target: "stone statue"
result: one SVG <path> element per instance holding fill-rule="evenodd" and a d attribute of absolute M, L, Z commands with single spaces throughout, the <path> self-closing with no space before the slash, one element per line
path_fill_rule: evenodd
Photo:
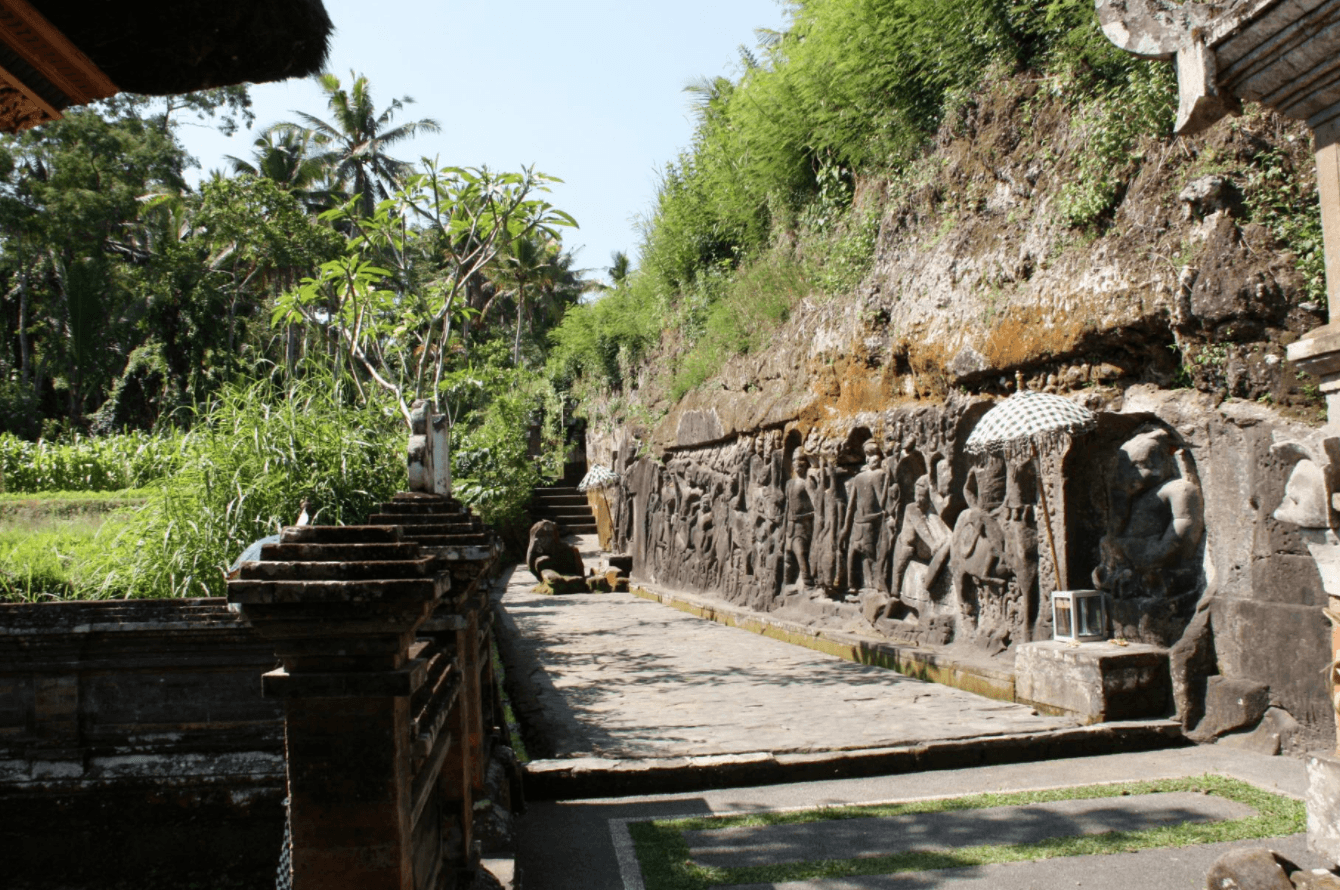
<path fill-rule="evenodd" d="M 982 595 L 999 595 L 1004 592 L 1009 576 L 1005 558 L 1005 536 L 992 512 L 1001 504 L 1001 480 L 986 467 L 974 467 L 968 474 L 963 491 L 967 506 L 959 515 L 955 523 L 950 550 L 951 579 L 954 596 L 966 618 L 976 625 Z"/>
<path fill-rule="evenodd" d="M 816 483 L 809 477 L 809 460 L 800 447 L 793 451 L 793 477 L 788 481 L 785 492 L 785 530 L 786 554 L 795 560 L 797 573 L 796 580 L 803 589 L 814 588 L 809 562 L 809 553 L 814 532 Z"/>
<path fill-rule="evenodd" d="M 996 514 L 1004 535 L 1006 560 L 1015 581 L 1013 594 L 1017 600 L 1018 615 L 1014 635 L 1017 641 L 1026 642 L 1034 638 L 1034 624 L 1038 619 L 1038 549 L 1037 506 L 1039 481 L 1033 460 L 1025 457 L 1009 461 L 1007 468 L 1005 500 Z"/>
<path fill-rule="evenodd" d="M 1120 448 L 1112 482 L 1110 533 L 1100 541 L 1101 563 L 1093 572 L 1094 584 L 1119 599 L 1167 595 L 1188 568 L 1187 563 L 1204 534 L 1200 487 L 1179 472 L 1170 435 L 1165 430 L 1152 430 L 1135 435 Z"/>
<path fill-rule="evenodd" d="M 903 595 L 904 577 L 909 565 L 914 559 L 927 564 L 928 568 L 924 583 L 927 592 L 936 581 L 947 560 L 952 538 L 950 530 L 932 507 L 930 478 L 924 475 L 915 482 L 914 497 L 905 509 L 901 528 L 894 549 L 893 571 L 890 581 L 890 597 L 881 617 L 893 618 L 898 608 L 911 606 Z"/>
<path fill-rule="evenodd" d="M 540 520 L 531 527 L 527 551 L 526 564 L 538 582 L 543 580 L 542 573 L 547 570 L 566 577 L 584 575 L 585 569 L 578 548 L 563 542 L 556 524 L 549 520 Z"/>
<path fill-rule="evenodd" d="M 1201 493 L 1193 471 L 1165 429 L 1145 429 L 1132 437 L 1120 447 L 1112 474 L 1108 533 L 1099 542 L 1100 562 L 1092 576 L 1096 587 L 1109 593 L 1114 635 L 1167 647 L 1179 639 L 1194 611 L 1201 569 L 1197 553 L 1204 531 Z"/>
<path fill-rule="evenodd" d="M 879 539 L 885 513 L 888 478 L 882 467 L 882 457 L 878 443 L 868 439 L 864 445 L 865 467 L 852 479 L 849 501 L 844 515 L 840 538 L 841 546 L 846 549 L 847 585 L 853 590 L 884 585 L 877 572 Z"/>

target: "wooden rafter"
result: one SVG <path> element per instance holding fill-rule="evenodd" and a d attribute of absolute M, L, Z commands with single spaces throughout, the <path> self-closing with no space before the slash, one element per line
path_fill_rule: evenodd
<path fill-rule="evenodd" d="M 14 132 L 60 117 L 63 109 L 72 105 L 81 105 L 116 94 L 118 88 L 97 65 L 25 0 L 0 0 L 0 77 L 0 130 Z"/>

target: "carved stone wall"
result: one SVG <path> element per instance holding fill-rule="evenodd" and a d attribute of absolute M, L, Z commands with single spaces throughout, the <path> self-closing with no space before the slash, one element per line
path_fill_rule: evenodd
<path fill-rule="evenodd" d="M 1206 683 L 1215 675 L 1265 688 L 1271 704 L 1298 720 L 1298 745 L 1331 733 L 1325 677 L 1313 669 L 1327 652 L 1326 628 L 1315 619 L 1325 595 L 1298 533 L 1270 516 L 1283 494 L 1291 464 L 1271 452 L 1272 434 L 1298 427 L 1262 406 L 1145 386 L 1089 396 L 1100 418 L 1095 431 L 1033 461 L 968 455 L 963 443 L 994 400 L 955 394 L 942 404 L 908 402 L 820 424 L 792 420 L 713 442 L 646 453 L 626 430 L 593 445 L 592 461 L 611 461 L 623 477 L 620 488 L 608 490 L 616 547 L 633 555 L 635 580 L 662 588 L 691 590 L 764 612 L 914 644 L 952 647 L 970 658 L 992 657 L 1008 664 L 1018 643 L 1051 638 L 1051 591 L 1097 587 L 1108 591 L 1114 637 L 1171 648 L 1178 712 L 1190 730 L 1204 719 Z M 1059 569 L 1046 541 L 1048 515 Z"/>

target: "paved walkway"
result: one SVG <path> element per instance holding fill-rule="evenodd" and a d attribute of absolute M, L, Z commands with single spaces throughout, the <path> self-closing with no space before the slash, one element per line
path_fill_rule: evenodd
<path fill-rule="evenodd" d="M 519 825 L 517 862 L 525 890 L 640 890 L 644 884 L 628 838 L 628 823 L 677 816 L 773 811 L 791 808 L 900 801 L 954 796 L 991 791 L 1020 791 L 1071 785 L 1217 774 L 1235 777 L 1273 791 L 1300 797 L 1307 783 L 1303 762 L 1211 746 L 877 777 L 718 790 L 685 794 L 533 803 Z M 1308 869 L 1327 865 L 1307 850 L 1304 836 L 1197 846 L 910 873 L 749 886 L 749 890 L 901 890 L 1052 890 L 1081 887 L 1085 890 L 1127 890 L 1139 886 L 1199 890 L 1210 865 L 1231 846 L 1269 846 Z M 1114 798 L 1108 815 L 1123 820 L 1140 819 L 1149 798 Z M 1183 800 L 1175 808 L 1188 809 Z"/>
<path fill-rule="evenodd" d="M 688 615 L 627 593 L 551 596 L 532 593 L 536 581 L 526 568 L 519 567 L 510 575 L 503 601 L 509 636 L 519 641 L 512 677 L 527 687 L 533 697 L 525 718 L 552 742 L 548 757 L 663 758 L 756 752 L 810 752 L 906 746 L 922 742 L 1044 732 L 1076 725 L 1073 721 L 1041 715 L 1026 706 L 992 700 L 950 687 L 921 681 L 884 669 L 861 665 Z"/>
<path fill-rule="evenodd" d="M 658 795 L 534 802 L 518 826 L 517 864 L 525 890 L 642 890 L 644 881 L 630 842 L 629 823 L 659 818 L 882 802 L 1219 773 L 1299 797 L 1306 781 L 1302 762 L 1210 747 L 1066 758 L 1050 739 L 1085 732 L 1065 720 L 836 658 L 694 617 L 624 593 L 551 597 L 533 594 L 534 580 L 523 566 L 508 578 L 502 602 L 511 678 L 526 688 L 525 718 L 548 738 L 530 783 L 558 765 L 572 774 L 665 766 L 670 783 L 627 787 L 713 787 L 711 780 L 692 786 L 693 771 L 724 774 L 732 762 L 751 758 L 855 760 L 878 751 L 953 748 L 947 765 L 956 766 L 986 745 L 1022 739 L 1035 762 Z M 1230 846 L 1269 845 L 1308 869 L 1326 865 L 1306 851 L 1305 838 L 1295 837 L 879 876 L 750 886 L 747 890 L 1039 890 L 1081 886 L 1090 890 L 1128 890 L 1133 886 L 1198 888 L 1211 864 Z M 893 829 L 899 838 L 937 836 L 945 844 L 1026 829 L 1052 834 L 1234 817 L 1233 805 L 1184 794 L 1162 798 L 1112 798 L 1095 810 L 1079 804 L 917 819 Z M 769 830 L 737 849 L 710 851 L 706 837 L 695 858 L 786 861 L 786 847 L 870 848 L 872 834 L 846 825 Z"/>

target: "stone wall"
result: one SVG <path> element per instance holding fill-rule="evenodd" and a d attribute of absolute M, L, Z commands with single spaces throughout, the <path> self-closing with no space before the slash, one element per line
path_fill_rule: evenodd
<path fill-rule="evenodd" d="M 1295 528 L 1272 518 L 1293 464 L 1270 446 L 1304 429 L 1262 405 L 1140 385 L 1122 391 L 1096 388 L 1071 397 L 1098 412 L 1095 431 L 1030 453 L 976 458 L 963 445 L 994 399 L 955 393 L 942 403 L 891 400 L 887 409 L 813 420 L 772 404 L 773 422 L 750 431 L 725 433 L 705 415 L 679 413 L 673 434 L 662 425 L 656 455 L 625 430 L 592 444 L 592 463 L 613 462 L 623 481 L 609 491 L 616 545 L 633 555 L 635 577 L 648 585 L 709 593 L 758 611 L 959 653 L 963 659 L 1009 665 L 1019 643 L 1052 638 L 1051 591 L 1100 587 L 1108 592 L 1114 636 L 1170 649 L 1178 716 L 1193 734 L 1208 738 L 1251 728 L 1266 709 L 1285 749 L 1320 744 L 1333 735 L 1326 679 L 1315 667 L 1330 660 L 1318 572 Z M 1213 706 L 1224 683 L 1261 707 L 1231 714 Z"/>
<path fill-rule="evenodd" d="M 238 873 L 272 871 L 281 840 L 284 773 L 282 707 L 261 697 L 261 675 L 275 665 L 274 651 L 218 599 L 0 604 L 0 845 L 16 875 L 50 878 L 62 868 L 96 867 L 100 876 L 214 867 Z M 33 832 L 33 825 L 58 825 L 60 832 Z"/>

